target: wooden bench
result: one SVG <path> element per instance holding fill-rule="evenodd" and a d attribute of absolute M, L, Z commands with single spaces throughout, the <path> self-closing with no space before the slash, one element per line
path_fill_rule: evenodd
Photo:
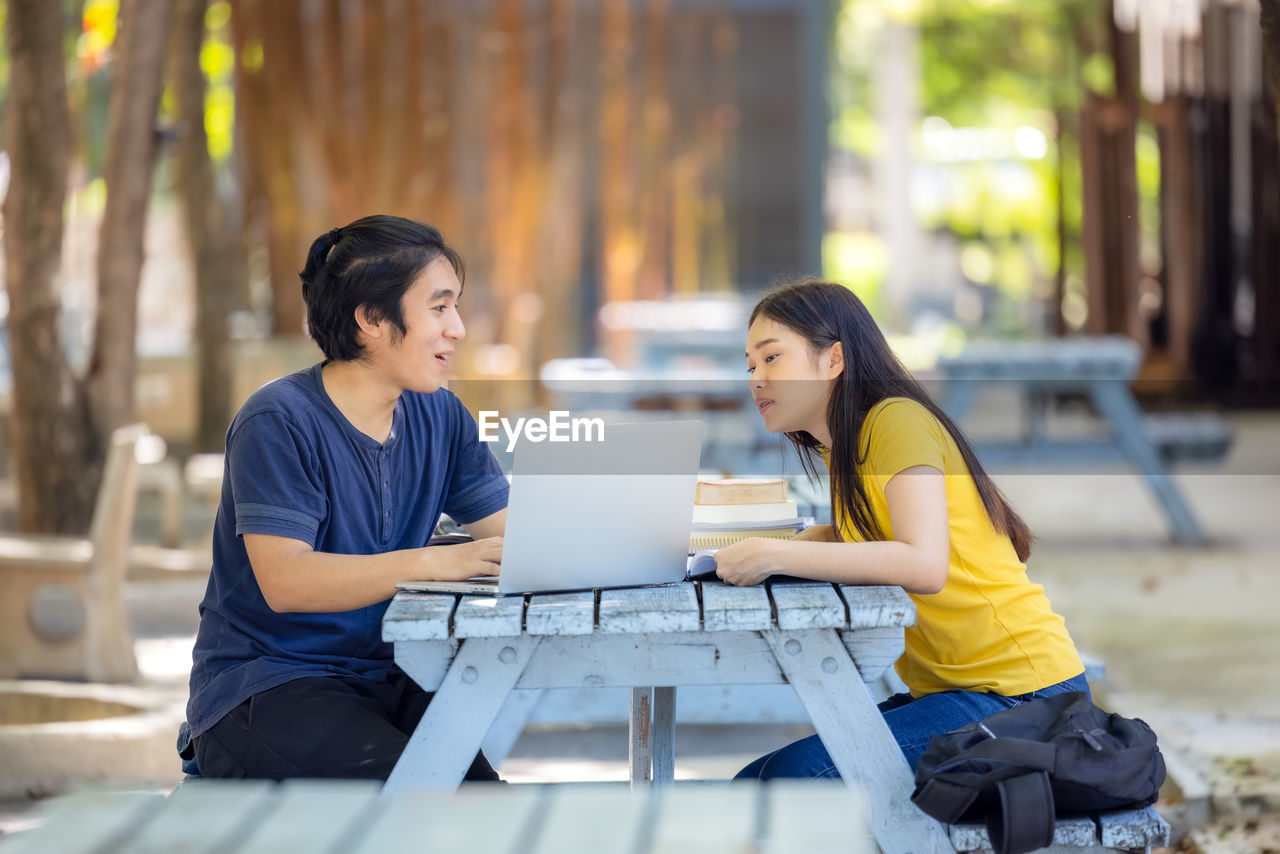
<path fill-rule="evenodd" d="M 1225 458 L 1233 443 L 1233 434 L 1222 418 L 1212 412 L 1184 413 L 1151 414 L 1143 417 L 1143 432 L 1155 447 L 1162 460 L 1169 465 L 1185 462 L 1216 462 Z"/>
<path fill-rule="evenodd" d="M 1081 854 L 1086 849 L 1147 854 L 1154 848 L 1168 845 L 1170 830 L 1168 823 L 1153 808 L 1104 812 L 1091 816 L 1057 819 L 1052 847 L 1040 850 L 1052 854 Z M 985 854 L 992 850 L 985 825 L 979 824 L 957 824 L 948 827 L 949 837 L 956 851 L 962 854 Z"/>
<path fill-rule="evenodd" d="M 130 550 L 128 576 L 131 581 L 152 581 L 172 579 L 197 579 L 207 577 L 212 565 L 213 527 L 221 492 L 224 458 L 222 453 L 193 454 L 184 465 L 173 493 L 167 498 L 174 503 L 166 506 L 162 515 L 162 532 L 171 532 L 163 535 L 159 544 L 134 545 Z M 193 497 L 207 510 L 208 521 L 205 532 L 196 542 L 183 542 L 181 530 L 187 501 Z M 144 484 L 148 469 L 143 466 Z"/>
<path fill-rule="evenodd" d="M 117 429 L 112 436 L 88 538 L 12 535 L 0 537 L 0 678 L 33 677 L 110 682 L 131 682 L 138 676 L 132 637 L 125 608 L 124 585 L 138 489 L 137 444 L 148 432 L 145 425 L 137 424 Z"/>
<path fill-rule="evenodd" d="M 296 780 L 278 784 L 262 781 L 192 781 L 167 797 L 139 792 L 82 793 L 53 799 L 36 810 L 37 828 L 0 838 L 0 854 L 40 854 L 77 851 L 273 854 L 280 851 L 380 854 L 402 850 L 512 854 L 641 854 L 648 852 L 757 851 L 773 854 L 871 854 L 876 850 L 869 831 L 865 801 L 859 792 L 837 783 L 778 784 L 766 787 L 683 784 L 666 791 L 612 784 L 548 786 L 469 785 L 456 792 L 409 790 L 383 794 L 375 781 Z"/>

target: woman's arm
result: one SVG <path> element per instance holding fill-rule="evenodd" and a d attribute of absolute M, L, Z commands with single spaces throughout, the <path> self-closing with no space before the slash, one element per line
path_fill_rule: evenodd
<path fill-rule="evenodd" d="M 914 466 L 896 474 L 885 487 L 893 538 L 882 542 L 826 542 L 809 539 L 778 540 L 755 537 L 729 546 L 716 553 L 718 575 L 728 583 L 738 585 L 758 584 L 770 575 L 785 574 L 844 584 L 891 584 L 917 594 L 937 593 L 945 584 L 949 566 L 950 541 L 944 475 L 931 466 Z"/>
<path fill-rule="evenodd" d="M 358 609 L 386 600 L 396 593 L 396 582 L 408 580 L 460 580 L 480 575 L 498 575 L 503 541 L 499 536 L 456 545 L 402 550 L 372 555 L 347 555 L 317 552 L 306 542 L 285 537 L 257 534 L 244 534 L 245 547 L 258 584 L 269 607 L 275 612 L 331 612 Z"/>
<path fill-rule="evenodd" d="M 794 536 L 791 540 L 796 541 L 839 542 L 839 540 L 835 533 L 834 527 L 830 525 L 812 525 Z"/>

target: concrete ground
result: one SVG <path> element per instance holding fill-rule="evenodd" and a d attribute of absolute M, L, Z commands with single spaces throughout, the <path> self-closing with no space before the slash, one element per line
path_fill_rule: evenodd
<path fill-rule="evenodd" d="M 1280 413 L 1238 413 L 1227 416 L 1237 435 L 1232 452 L 1222 465 L 1181 467 L 1176 480 L 1213 542 L 1202 548 L 1181 548 L 1168 541 L 1163 519 L 1138 476 L 1122 471 L 1002 473 L 996 479 L 1039 537 L 1029 568 L 1033 579 L 1043 584 L 1082 650 L 1105 661 L 1108 678 L 1096 690 L 1104 707 L 1147 720 L 1159 735 L 1175 782 L 1162 809 L 1184 830 L 1197 828 L 1182 850 L 1243 851 L 1273 849 L 1280 803 L 1280 624 Z M 202 581 L 176 580 L 132 584 L 130 603 L 145 684 L 160 696 L 183 697 Z M 626 776 L 626 732 L 620 726 L 538 727 L 527 730 L 500 771 L 511 781 L 620 780 Z M 757 755 L 810 732 L 805 726 L 773 725 L 681 726 L 677 739 L 678 778 L 727 778 Z M 0 832 L 20 826 L 27 803 L 0 804 Z M 139 532 L 154 524 L 155 506 L 143 501 Z M 207 524 L 192 507 L 188 526 L 198 531 Z"/>

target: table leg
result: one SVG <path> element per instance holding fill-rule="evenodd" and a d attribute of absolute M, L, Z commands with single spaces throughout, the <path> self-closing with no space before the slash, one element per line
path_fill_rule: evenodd
<path fill-rule="evenodd" d="M 871 806 L 873 832 L 883 854 L 918 854 L 954 851 L 941 825 L 909 802 L 913 786 L 911 771 L 881 714 L 875 706 L 850 656 L 833 628 L 786 632 L 766 631 L 760 633 L 768 642 L 780 667 L 805 707 L 820 738 L 845 782 L 861 786 Z"/>
<path fill-rule="evenodd" d="M 653 687 L 633 687 L 630 691 L 629 742 L 630 781 L 633 788 L 638 784 L 649 782 L 652 778 L 652 742 L 651 744 Z"/>
<path fill-rule="evenodd" d="M 653 764 L 653 781 L 656 786 L 674 782 L 674 762 L 675 714 L 676 687 L 654 687 L 653 716 L 651 733 Z"/>
<path fill-rule="evenodd" d="M 1028 445 L 1045 441 L 1047 437 L 1047 418 L 1050 407 L 1051 393 L 1044 389 L 1032 387 L 1025 389 L 1022 399 L 1023 412 L 1022 437 L 1023 443 Z"/>
<path fill-rule="evenodd" d="M 944 412 L 958 425 L 966 416 L 975 402 L 981 381 L 973 379 L 959 378 L 948 380 L 945 384 L 940 405 Z"/>
<path fill-rule="evenodd" d="M 1127 387 L 1119 381 L 1097 381 L 1090 384 L 1091 397 L 1112 430 L 1115 439 L 1130 462 L 1138 469 L 1147 485 L 1159 502 L 1177 541 L 1189 544 L 1204 544 L 1207 539 L 1156 450 L 1143 431 L 1141 411 Z"/>
<path fill-rule="evenodd" d="M 456 788 L 463 779 L 489 729 L 515 685 L 541 638 L 522 636 L 505 638 L 471 638 L 464 640 L 384 788 L 388 792 L 406 788 Z M 399 642 L 396 646 L 396 661 L 410 677 L 429 683 L 431 675 L 438 676 L 433 657 L 415 655 L 417 644 Z M 438 736 L 448 732 L 448 739 Z"/>
<path fill-rule="evenodd" d="M 482 749 L 486 757 L 496 770 L 508 755 L 526 726 L 544 692 L 539 689 L 530 690 L 513 690 L 506 699 L 499 714 L 491 727 L 482 744 Z"/>

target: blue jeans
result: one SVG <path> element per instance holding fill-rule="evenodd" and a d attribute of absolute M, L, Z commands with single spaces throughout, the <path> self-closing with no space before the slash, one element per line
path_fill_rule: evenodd
<path fill-rule="evenodd" d="M 915 699 L 905 693 L 895 695 L 880 703 L 878 707 L 912 769 L 934 735 L 948 732 L 1028 700 L 1073 691 L 1091 692 L 1084 673 L 1075 677 L 1032 693 L 1011 696 L 955 690 L 932 694 Z M 774 778 L 839 779 L 840 775 L 818 736 L 814 734 L 755 760 L 736 775 L 735 779 L 769 780 Z"/>

